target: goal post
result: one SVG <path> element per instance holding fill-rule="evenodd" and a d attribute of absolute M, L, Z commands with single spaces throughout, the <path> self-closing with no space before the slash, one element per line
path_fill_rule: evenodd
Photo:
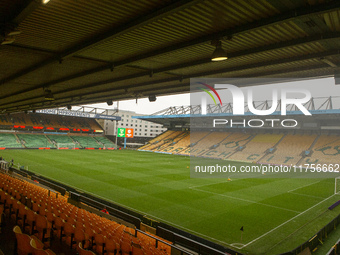
<path fill-rule="evenodd" d="M 335 183 L 334 194 L 340 194 L 340 176 L 335 178 Z"/>
<path fill-rule="evenodd" d="M 57 143 L 57 147 L 58 151 L 60 149 L 75 149 L 75 144 L 73 143 Z"/>

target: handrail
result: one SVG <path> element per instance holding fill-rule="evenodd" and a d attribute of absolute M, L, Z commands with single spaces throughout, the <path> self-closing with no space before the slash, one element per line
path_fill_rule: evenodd
<path fill-rule="evenodd" d="M 101 209 L 105 207 L 109 212 L 111 214 L 128 222 L 132 224 L 138 228 L 140 228 L 140 225 L 141 221 L 139 218 L 127 213 L 120 210 L 112 207 L 108 204 L 105 204 L 95 200 L 83 195 L 72 192 L 70 192 L 71 196 L 73 194 L 77 196 L 79 196 L 80 202 L 84 202 L 97 208 Z"/>
<path fill-rule="evenodd" d="M 187 250 L 185 250 L 182 248 L 169 243 L 165 241 L 147 233 L 138 229 L 136 229 L 136 237 L 138 232 L 139 232 L 143 234 L 156 240 L 156 249 L 158 245 L 158 242 L 161 242 L 171 247 L 172 248 L 176 249 L 181 252 L 183 252 L 180 254 L 186 253 L 184 254 L 192 255 L 196 255 L 196 254 Z M 226 255 L 223 253 L 222 253 L 222 254 Z"/>
<path fill-rule="evenodd" d="M 339 238 L 327 253 L 326 255 L 331 255 L 334 250 L 335 250 L 335 246 L 340 244 L 340 238 Z"/>

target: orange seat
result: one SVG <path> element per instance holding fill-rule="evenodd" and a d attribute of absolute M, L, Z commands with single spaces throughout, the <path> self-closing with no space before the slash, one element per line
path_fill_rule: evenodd
<path fill-rule="evenodd" d="M 95 253 L 89 250 L 87 250 L 83 249 L 82 244 L 83 243 L 79 243 L 78 247 L 79 255 L 96 255 Z"/>
<path fill-rule="evenodd" d="M 105 251 L 105 241 L 106 237 L 102 234 L 100 234 L 96 233 L 94 237 L 95 243 L 95 249 L 96 253 L 101 254 L 103 255 Z"/>
<path fill-rule="evenodd" d="M 132 250 L 131 242 L 122 240 L 120 244 L 121 255 L 122 254 L 127 254 L 129 255 Z"/>
<path fill-rule="evenodd" d="M 51 236 L 51 226 L 47 220 L 45 216 L 39 215 L 37 215 L 36 218 L 36 229 L 38 236 L 38 237 L 43 243 L 48 242 Z"/>
<path fill-rule="evenodd" d="M 120 250 L 120 246 L 118 242 L 117 244 L 117 241 L 111 238 L 110 239 L 106 239 L 105 243 L 105 247 L 107 254 L 108 255 L 113 255 L 118 254 Z"/>
<path fill-rule="evenodd" d="M 65 221 L 62 219 L 58 217 L 55 217 L 54 228 L 55 226 L 54 230 L 55 228 L 55 234 L 59 237 L 60 241 L 61 241 L 64 234 L 64 227 Z"/>
<path fill-rule="evenodd" d="M 71 248 L 74 242 L 74 237 L 75 229 L 74 225 L 70 224 L 72 223 L 66 222 L 65 221 L 64 228 L 65 240 L 66 244 L 68 244 Z"/>
<path fill-rule="evenodd" d="M 144 251 L 142 250 L 140 246 L 136 245 L 132 245 L 132 255 L 144 255 Z"/>
<path fill-rule="evenodd" d="M 28 255 L 32 253 L 32 249 L 30 243 L 31 239 L 29 235 L 23 234 L 19 226 L 15 226 L 13 229 L 14 234 L 15 232 L 17 243 L 17 247 L 16 245 L 17 253 L 19 255 Z"/>
<path fill-rule="evenodd" d="M 79 249 L 79 243 L 82 243 L 82 247 L 89 247 L 89 239 L 88 237 L 82 228 L 77 228 L 76 226 L 74 236 L 74 240 L 76 245 L 76 249 Z"/>
<path fill-rule="evenodd" d="M 3 215 L 4 207 L 3 205 L 0 205 L 0 233 L 1 231 L 1 227 L 3 223 L 3 219 L 4 213 Z"/>
<path fill-rule="evenodd" d="M 27 209 L 28 209 L 24 204 L 20 203 L 19 206 L 18 214 L 17 215 L 16 219 L 16 223 L 20 225 L 24 228 L 27 215 Z"/>
<path fill-rule="evenodd" d="M 30 243 L 33 255 L 56 255 L 53 251 L 49 249 L 45 250 L 40 246 L 43 245 L 39 240 L 40 239 L 36 239 L 32 238 Z"/>
<path fill-rule="evenodd" d="M 94 243 L 94 238 L 95 234 L 96 234 L 94 230 L 93 230 L 91 225 L 85 225 L 85 233 L 88 237 L 90 241 L 90 246 L 92 247 Z"/>
<path fill-rule="evenodd" d="M 26 213 L 26 219 L 24 229 L 32 235 L 35 228 L 36 218 L 37 214 L 33 211 L 29 209 L 28 209 Z"/>

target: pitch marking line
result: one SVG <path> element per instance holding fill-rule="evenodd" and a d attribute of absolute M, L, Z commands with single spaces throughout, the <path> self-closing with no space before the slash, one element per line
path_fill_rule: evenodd
<path fill-rule="evenodd" d="M 230 244 L 234 247 L 239 249 L 243 249 L 241 248 L 245 245 L 241 243 L 232 243 L 234 244 Z"/>
<path fill-rule="evenodd" d="M 315 196 L 311 195 L 304 194 L 292 192 L 288 192 L 295 195 L 298 195 L 308 197 L 319 199 L 324 199 L 324 197 Z"/>
<path fill-rule="evenodd" d="M 244 245 L 241 249 L 244 248 L 249 245 L 255 242 L 272 232 L 284 225 L 298 217 L 315 207 L 329 199 L 336 195 L 337 194 L 334 194 L 329 197 L 323 200 L 311 207 L 302 212 L 290 219 L 276 227 L 267 232 L 253 240 Z"/>
<path fill-rule="evenodd" d="M 212 183 L 200 185 L 194 186 L 190 186 L 189 189 L 191 189 L 199 187 L 214 185 L 226 183 L 232 182 L 230 181 L 223 181 L 225 182 Z M 235 179 L 231 181 L 234 182 L 238 180 L 242 180 L 240 179 Z"/>
<path fill-rule="evenodd" d="M 288 191 L 286 192 L 293 192 L 293 191 L 309 186 L 320 182 L 322 181 L 318 181 L 316 182 L 315 182 L 302 186 L 296 188 Z"/>
<path fill-rule="evenodd" d="M 191 189 L 203 192 L 209 193 L 215 195 L 217 195 L 229 198 L 246 202 L 254 204 L 258 204 L 261 205 L 278 209 L 293 212 L 298 214 L 302 212 L 298 211 L 297 211 L 281 207 L 276 206 L 263 203 L 255 201 L 244 199 L 227 195 L 203 190 L 195 188 L 191 188 Z"/>

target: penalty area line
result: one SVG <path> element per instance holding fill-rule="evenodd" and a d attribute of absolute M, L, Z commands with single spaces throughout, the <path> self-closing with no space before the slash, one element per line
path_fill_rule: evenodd
<path fill-rule="evenodd" d="M 309 186 L 320 182 L 322 181 L 318 181 L 302 186 L 296 188 L 288 191 L 286 192 L 293 192 L 293 191 Z"/>
<path fill-rule="evenodd" d="M 291 212 L 298 214 L 302 212 L 298 211 L 297 211 L 281 207 L 276 206 L 263 203 L 246 199 L 235 197 L 223 194 L 221 194 L 213 192 L 203 190 L 195 188 L 190 188 L 193 190 L 201 191 L 202 192 L 209 193 L 215 195 L 221 196 L 232 199 L 242 201 L 253 204 L 256 204 L 273 208 L 281 210 L 283 210 Z"/>

